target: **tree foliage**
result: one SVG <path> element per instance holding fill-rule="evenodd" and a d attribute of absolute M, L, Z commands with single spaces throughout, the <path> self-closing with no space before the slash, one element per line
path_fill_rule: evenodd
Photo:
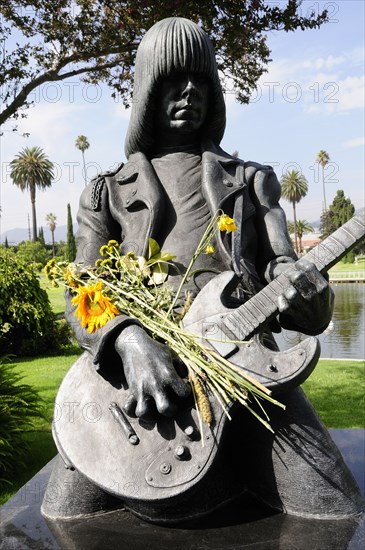
<path fill-rule="evenodd" d="M 299 203 L 302 198 L 305 197 L 308 191 L 308 183 L 304 175 L 300 174 L 299 170 L 291 170 L 282 176 L 281 181 L 281 193 L 283 198 L 292 204 L 293 210 L 294 224 L 295 246 L 296 253 L 300 252 L 298 240 L 298 235 L 296 213 L 296 204 Z"/>
<path fill-rule="evenodd" d="M 23 260 L 8 249 L 0 248 L 0 356 L 12 353 L 18 355 L 37 355 L 57 348 L 66 342 L 60 341 L 56 323 L 46 291 L 42 289 L 35 271 L 29 263 Z"/>
<path fill-rule="evenodd" d="M 267 42 L 267 32 L 271 30 L 291 31 L 317 28 L 327 20 L 327 11 L 316 14 L 314 6 L 308 8 L 299 0 L 287 0 L 285 4 L 263 0 L 219 0 L 215 3 L 208 0 L 156 0 L 152 3 L 148 0 L 141 0 L 137 3 L 133 0 L 51 0 L 19 1 L 2 0 L 1 7 L 0 39 L 6 43 L 0 74 L 3 109 L 0 116 L 0 125 L 11 117 L 19 117 L 19 110 L 29 105 L 31 92 L 44 83 L 63 80 L 71 77 L 80 76 L 87 82 L 95 83 L 105 81 L 113 90 L 113 95 L 119 94 L 125 104 L 129 104 L 130 98 L 136 49 L 145 32 L 157 21 L 165 17 L 182 16 L 201 24 L 213 41 L 217 56 L 218 67 L 224 76 L 234 79 L 232 85 L 240 102 L 246 103 L 270 60 L 270 52 Z"/>
<path fill-rule="evenodd" d="M 299 250 L 301 254 L 303 251 L 302 241 L 304 233 L 309 233 L 314 231 L 314 230 L 313 226 L 309 224 L 306 220 L 300 220 L 302 219 L 298 220 L 297 219 L 296 228 L 299 244 Z"/>
<path fill-rule="evenodd" d="M 355 212 L 355 208 L 350 199 L 346 198 L 343 190 L 338 190 L 334 199 L 328 210 L 321 215 L 321 228 L 322 238 L 326 238 L 328 236 L 341 226 L 353 216 Z"/>
<path fill-rule="evenodd" d="M 53 258 L 55 255 L 55 246 L 54 233 L 57 225 L 56 220 L 57 222 L 57 217 L 54 213 L 50 213 L 46 215 L 46 220 L 49 230 L 50 228 L 52 239 L 52 252 Z"/>
<path fill-rule="evenodd" d="M 323 203 L 323 210 L 326 211 L 327 209 L 327 205 L 325 187 L 325 181 L 324 170 L 330 159 L 328 152 L 324 150 L 320 150 L 318 154 L 317 153 L 316 161 L 322 168 L 322 178 L 323 198 L 324 202 Z"/>
<path fill-rule="evenodd" d="M 22 191 L 29 190 L 30 194 L 32 209 L 32 239 L 35 243 L 37 239 L 37 230 L 36 209 L 35 205 L 36 199 L 36 188 L 43 189 L 51 186 L 54 177 L 53 168 L 53 164 L 46 156 L 42 148 L 38 147 L 25 147 L 10 163 L 11 172 L 10 176 L 14 184 L 19 187 Z"/>
<path fill-rule="evenodd" d="M 322 213 L 320 229 L 322 234 L 321 237 L 325 238 L 328 236 L 350 219 L 355 213 L 355 208 L 350 199 L 346 198 L 343 190 L 338 190 L 334 199 L 328 210 Z M 353 262 L 355 253 L 356 252 L 352 251 L 343 258 L 343 262 Z"/>
<path fill-rule="evenodd" d="M 86 171 L 85 154 L 85 150 L 87 150 L 90 146 L 90 144 L 86 136 L 81 134 L 77 138 L 75 142 L 75 147 L 79 150 L 81 151 L 82 155 L 83 163 L 83 167 L 84 179 L 85 187 L 87 184 L 87 175 Z"/>
<path fill-rule="evenodd" d="M 40 244 L 44 247 L 46 246 L 45 243 L 45 241 L 43 227 L 41 226 L 38 232 L 38 239 L 37 239 Z"/>
<path fill-rule="evenodd" d="M 67 261 L 72 262 L 75 260 L 76 254 L 76 243 L 73 231 L 73 226 L 71 210 L 70 204 L 68 202 L 67 207 L 67 238 L 66 257 Z"/>
<path fill-rule="evenodd" d="M 37 240 L 36 242 L 28 241 L 24 241 L 20 243 L 16 248 L 16 252 L 17 256 L 20 260 L 26 264 L 30 265 L 37 271 L 41 270 L 49 260 L 49 255 L 45 247 L 41 242 Z"/>

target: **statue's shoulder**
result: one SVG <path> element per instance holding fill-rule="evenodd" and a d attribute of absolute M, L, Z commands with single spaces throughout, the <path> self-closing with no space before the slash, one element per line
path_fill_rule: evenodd
<path fill-rule="evenodd" d="M 249 189 L 250 195 L 258 200 L 260 204 L 270 207 L 275 204 L 275 206 L 280 198 L 281 191 L 281 187 L 277 177 L 272 166 L 262 164 L 255 162 L 249 161 L 245 163 L 245 178 Z"/>
<path fill-rule="evenodd" d="M 101 199 L 103 191 L 106 191 L 108 187 L 113 181 L 116 177 L 117 178 L 122 171 L 125 165 L 124 163 L 120 163 L 108 171 L 99 173 L 91 180 L 88 186 L 90 205 L 91 209 L 96 211 L 100 209 L 101 205 Z"/>
<path fill-rule="evenodd" d="M 253 184 L 256 178 L 266 178 L 271 175 L 275 175 L 273 168 L 269 165 L 261 164 L 257 162 L 251 161 L 245 161 L 244 164 L 245 174 L 245 178 L 248 184 Z"/>

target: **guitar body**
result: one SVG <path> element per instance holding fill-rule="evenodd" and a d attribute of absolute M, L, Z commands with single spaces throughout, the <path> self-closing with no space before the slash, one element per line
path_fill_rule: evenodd
<path fill-rule="evenodd" d="M 85 352 L 66 374 L 56 398 L 53 432 L 55 443 L 67 467 L 75 468 L 90 480 L 108 492 L 124 500 L 141 501 L 153 504 L 161 501 L 178 499 L 200 482 L 209 471 L 216 457 L 225 427 L 229 420 L 214 396 L 210 396 L 213 419 L 211 426 L 203 424 L 203 433 L 200 432 L 198 416 L 192 398 L 187 400 L 173 419 L 160 416 L 153 422 L 127 416 L 123 410 L 129 394 L 122 384 L 110 383 L 96 371 L 89 354 Z M 249 343 L 240 345 L 234 355 L 234 364 L 245 364 L 244 373 L 250 373 L 264 383 L 278 388 L 278 379 L 282 381 L 284 388 L 293 384 L 293 373 L 300 378 L 305 378 L 313 370 L 319 354 L 319 347 L 316 338 L 309 338 L 292 349 L 284 352 L 272 351 L 263 346 L 258 336 Z"/>
<path fill-rule="evenodd" d="M 75 468 L 93 482 L 108 492 L 120 498 L 153 502 L 163 499 L 170 499 L 188 490 L 204 476 L 215 457 L 226 417 L 219 404 L 212 399 L 214 422 L 211 428 L 204 424 L 204 432 L 200 434 L 197 413 L 189 399 L 174 419 L 158 416 L 157 421 L 149 422 L 125 415 L 122 411 L 129 391 L 111 384 L 96 371 L 89 354 L 85 352 L 71 368 L 64 378 L 56 398 L 53 426 L 53 435 L 59 451 L 67 467 Z M 112 413 L 109 407 L 112 403 L 114 408 Z M 120 423 L 120 412 L 124 417 Z M 114 414 L 116 404 L 118 415 Z"/>

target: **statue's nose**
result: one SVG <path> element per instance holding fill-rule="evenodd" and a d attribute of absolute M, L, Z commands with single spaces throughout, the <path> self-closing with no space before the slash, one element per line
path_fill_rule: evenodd
<path fill-rule="evenodd" d="M 187 97 L 197 91 L 196 81 L 193 75 L 188 74 L 185 80 L 184 81 L 182 93 L 183 97 Z"/>

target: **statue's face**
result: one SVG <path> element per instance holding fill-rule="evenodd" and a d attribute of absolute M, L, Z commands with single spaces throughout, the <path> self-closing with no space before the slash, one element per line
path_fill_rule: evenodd
<path fill-rule="evenodd" d="M 162 81 L 159 91 L 156 120 L 159 130 L 163 132 L 167 135 L 182 136 L 194 135 L 201 127 L 204 122 L 207 112 L 209 100 L 209 79 L 203 75 L 192 73 L 176 73 Z"/>

